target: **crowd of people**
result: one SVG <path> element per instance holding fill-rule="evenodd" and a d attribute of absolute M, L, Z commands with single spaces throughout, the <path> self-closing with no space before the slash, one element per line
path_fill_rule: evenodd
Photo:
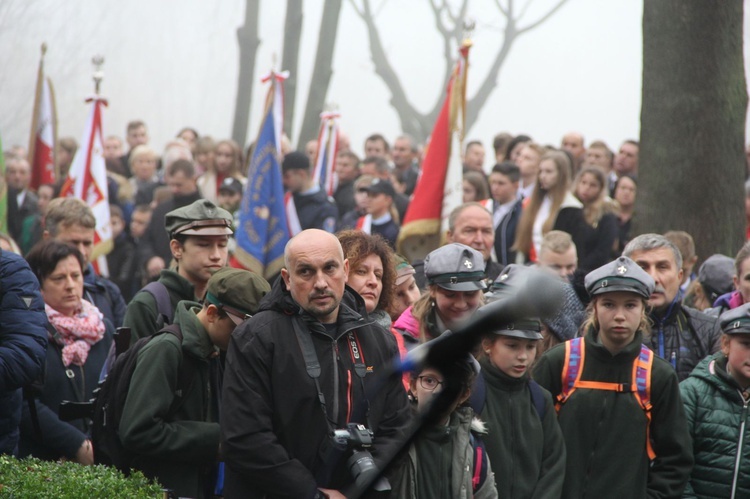
<path fill-rule="evenodd" d="M 107 257 L 109 278 L 96 273 L 92 264 L 96 221 L 90 208 L 80 199 L 58 197 L 61 183 L 30 188 L 31 170 L 22 147 L 6 150 L 9 236 L 0 237 L 0 453 L 92 464 L 100 462 L 90 418 L 60 418 L 61 401 L 87 402 L 114 367 L 117 328 L 127 328 L 138 355 L 114 431 L 128 458 L 127 467 L 140 470 L 181 497 L 249 497 L 336 498 L 352 496 L 413 498 L 750 497 L 750 439 L 745 440 L 750 401 L 750 242 L 734 255 L 697 255 L 692 235 L 680 230 L 661 234 L 632 234 L 632 220 L 638 216 L 638 142 L 627 139 L 615 153 L 601 140 L 586 145 L 580 133 L 565 134 L 559 146 L 541 145 L 525 135 L 498 134 L 493 140 L 494 159 L 488 160 L 481 141 L 468 141 L 464 150 L 463 203 L 450 214 L 445 244 L 414 262 L 396 253 L 400 226 L 420 178 L 421 146 L 404 134 L 391 143 L 380 133 L 367 137 L 360 157 L 342 133 L 336 160 L 337 188 L 330 198 L 314 181 L 315 140 L 296 152 L 283 141 L 282 176 L 296 215 L 281 274 L 267 281 L 253 272 L 229 267 L 252 147 L 245 151 L 232 140 L 215 140 L 186 127 L 159 153 L 150 145 L 146 124 L 136 120 L 127 126 L 126 143 L 114 135 L 104 140 L 114 245 Z M 549 315 L 521 317 L 488 327 L 467 351 L 457 351 L 444 358 L 418 356 L 420 345 L 440 342 L 534 282 L 560 288 L 561 304 Z M 75 140 L 60 139 L 56 164 L 63 179 L 75 154 Z"/>

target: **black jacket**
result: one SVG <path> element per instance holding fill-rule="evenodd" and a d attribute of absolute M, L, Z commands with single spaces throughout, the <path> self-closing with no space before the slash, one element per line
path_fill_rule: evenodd
<path fill-rule="evenodd" d="M 329 200 L 325 193 L 322 189 L 312 194 L 303 195 L 296 192 L 293 196 L 294 202 L 299 220 L 302 230 L 313 228 L 324 230 L 331 233 L 335 232 L 338 221 L 338 210 L 335 204 Z"/>
<path fill-rule="evenodd" d="M 522 201 L 518 200 L 513 206 L 511 210 L 506 214 L 495 229 L 495 235 L 494 248 L 497 260 L 502 267 L 515 262 L 516 258 L 516 251 L 512 251 L 511 248 L 515 242 L 515 235 L 522 211 Z"/>
<path fill-rule="evenodd" d="M 356 204 L 354 196 L 354 180 L 339 184 L 336 191 L 333 196 L 338 210 L 338 214 L 342 215 L 356 208 Z"/>
<path fill-rule="evenodd" d="M 348 287 L 339 310 L 336 339 L 332 340 L 321 323 L 299 308 L 279 278 L 271 291 L 260 303 L 260 312 L 238 327 L 232 335 L 227 355 L 222 397 L 221 419 L 222 447 L 226 464 L 225 497 L 309 498 L 315 494 L 317 487 L 341 488 L 352 481 L 342 461 L 334 468 L 332 478 L 325 483 L 317 483 L 314 473 L 321 472 L 325 444 L 328 440 L 329 425 L 325 421 L 314 380 L 309 376 L 294 327 L 294 321 L 301 325 L 303 333 L 310 333 L 321 369 L 319 384 L 324 395 L 328 417 L 335 428 L 343 428 L 348 421 L 366 424 L 374 431 L 376 444 L 372 451 L 377 461 L 384 448 L 402 442 L 409 415 L 406 396 L 400 377 L 392 377 L 382 386 L 378 374 L 384 372 L 398 353 L 394 336 L 367 318 L 363 300 Z M 358 377 L 353 364 L 349 332 L 351 331 L 368 372 L 364 378 Z M 363 391 L 377 390 L 377 395 L 370 396 L 367 404 Z M 368 407 L 368 417 L 355 417 L 356 413 Z"/>
<path fill-rule="evenodd" d="M 578 266 L 586 271 L 590 271 L 599 268 L 612 260 L 615 244 L 619 237 L 618 220 L 614 213 L 605 213 L 595 226 L 587 224 L 581 229 L 583 246 L 577 242 Z"/>
<path fill-rule="evenodd" d="M 657 354 L 662 357 L 675 368 L 680 381 L 685 380 L 702 359 L 720 350 L 721 332 L 717 318 L 708 315 L 683 305 L 677 301 L 664 317 L 653 311 L 649 316 L 653 324 L 651 336 L 643 342 Z"/>

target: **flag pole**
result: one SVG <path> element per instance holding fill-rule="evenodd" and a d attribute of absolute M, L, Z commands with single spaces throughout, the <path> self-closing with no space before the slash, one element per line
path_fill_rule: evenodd
<path fill-rule="evenodd" d="M 47 44 L 42 42 L 41 49 L 41 55 L 38 69 L 37 82 L 35 92 L 34 102 L 32 112 L 32 120 L 30 130 L 30 136 L 27 157 L 29 165 L 34 165 L 37 132 L 39 108 L 41 101 L 42 89 L 44 77 L 44 59 L 47 49 Z"/>

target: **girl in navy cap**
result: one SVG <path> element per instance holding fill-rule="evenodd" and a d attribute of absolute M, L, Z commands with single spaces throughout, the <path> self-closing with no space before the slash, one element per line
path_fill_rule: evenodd
<path fill-rule="evenodd" d="M 750 428 L 748 424 L 750 399 L 750 303 L 721 314 L 720 321 L 723 330 L 721 351 L 701 361 L 688 378 L 681 383 L 680 387 L 693 443 L 695 465 L 683 497 L 750 497 Z"/>
<path fill-rule="evenodd" d="M 556 398 L 559 423 L 566 443 L 567 457 L 566 474 L 562 498 L 593 497 L 622 498 L 680 497 L 688 479 L 693 463 L 692 450 L 676 374 L 670 364 L 657 356 L 641 343 L 650 332 L 645 312 L 647 300 L 654 288 L 654 280 L 628 257 L 621 257 L 588 274 L 585 279 L 586 289 L 592 298 L 584 327 L 585 337 L 570 340 L 547 351 L 534 367 L 534 378 Z"/>

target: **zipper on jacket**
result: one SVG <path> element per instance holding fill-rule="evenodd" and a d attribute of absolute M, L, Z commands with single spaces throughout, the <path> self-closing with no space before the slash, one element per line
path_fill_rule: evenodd
<path fill-rule="evenodd" d="M 333 371 L 333 396 L 332 415 L 331 413 L 332 420 L 338 422 L 339 408 L 339 361 L 340 359 L 338 345 L 336 340 L 333 340 L 333 347 L 332 351 L 333 357 L 333 363 L 335 367 Z"/>
<path fill-rule="evenodd" d="M 736 495 L 737 482 L 739 473 L 739 469 L 742 452 L 748 407 L 748 400 L 745 399 L 741 391 L 738 391 L 743 402 L 743 409 L 741 415 L 741 420 L 740 429 L 735 462 L 734 472 L 733 476 L 731 494 L 730 498 L 734 499 Z"/>

